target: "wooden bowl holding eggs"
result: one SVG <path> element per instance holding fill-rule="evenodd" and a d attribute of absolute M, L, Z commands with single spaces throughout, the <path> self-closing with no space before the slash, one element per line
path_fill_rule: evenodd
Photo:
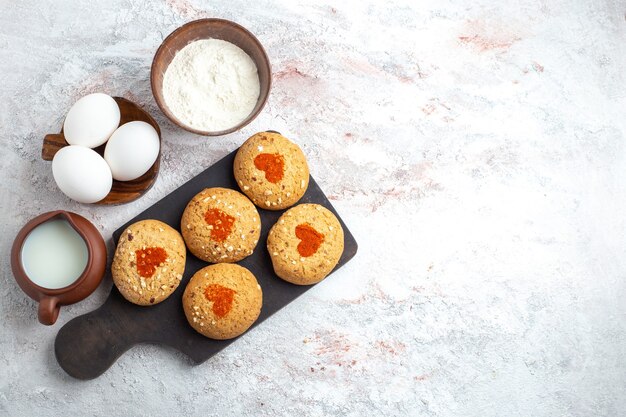
<path fill-rule="evenodd" d="M 57 134 L 49 134 L 45 136 L 42 149 L 42 159 L 52 161 L 53 175 L 58 186 L 67 196 L 79 202 L 106 205 L 126 203 L 135 200 L 147 192 L 154 183 L 159 171 L 161 133 L 158 124 L 147 112 L 134 103 L 122 97 L 113 97 L 100 93 L 94 93 L 86 96 L 77 101 L 67 114 L 61 132 Z"/>
<path fill-rule="evenodd" d="M 236 23 L 225 19 L 211 18 L 192 21 L 175 30 L 163 42 L 155 54 L 151 69 L 151 86 L 156 102 L 166 116 L 174 123 L 187 131 L 206 136 L 220 136 L 239 130 L 257 117 L 267 101 L 271 87 L 271 68 L 268 56 L 258 39 L 247 29 Z"/>

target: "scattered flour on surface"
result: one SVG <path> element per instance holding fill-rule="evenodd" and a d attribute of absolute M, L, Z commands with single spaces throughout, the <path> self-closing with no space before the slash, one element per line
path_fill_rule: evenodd
<path fill-rule="evenodd" d="M 217 131 L 229 129 L 245 119 L 254 109 L 260 93 L 260 85 L 257 68 L 252 59 L 239 47 L 229 42 L 217 39 L 207 39 L 193 42 L 186 46 L 177 53 L 165 72 L 163 82 L 163 97 L 170 111 L 184 124 L 195 129 L 207 131 Z"/>

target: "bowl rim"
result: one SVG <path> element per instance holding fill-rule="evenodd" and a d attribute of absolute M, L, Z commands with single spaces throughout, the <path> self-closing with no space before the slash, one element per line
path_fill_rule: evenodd
<path fill-rule="evenodd" d="M 263 46 L 256 36 L 246 28 L 239 24 L 230 20 L 219 18 L 203 18 L 188 22 L 177 28 L 168 35 L 161 43 L 155 53 L 151 64 L 150 77 L 150 82 L 152 94 L 158 106 L 168 119 L 180 128 L 193 133 L 205 136 L 221 136 L 232 133 L 244 127 L 250 123 L 258 116 L 265 106 L 270 94 L 272 83 L 272 69 L 268 54 Z M 262 99 L 260 106 L 237 125 L 227 129 L 219 131 L 208 131 L 196 129 L 186 125 L 175 116 L 169 109 L 163 100 L 159 99 L 155 93 L 156 89 L 155 80 L 156 65 L 157 60 L 161 58 L 168 43 L 181 32 L 191 26 L 210 24 L 217 22 L 225 23 L 241 30 L 252 39 L 261 52 L 268 70 L 269 77 L 267 93 Z"/>

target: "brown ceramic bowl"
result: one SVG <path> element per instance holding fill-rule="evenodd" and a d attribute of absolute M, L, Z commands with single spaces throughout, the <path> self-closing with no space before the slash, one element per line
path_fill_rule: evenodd
<path fill-rule="evenodd" d="M 250 32 L 239 24 L 223 19 L 212 18 L 193 21 L 182 26 L 170 34 L 163 42 L 155 54 L 151 69 L 151 86 L 156 102 L 165 115 L 174 123 L 187 131 L 206 136 L 219 136 L 237 131 L 248 124 L 257 117 L 266 103 L 271 86 L 271 68 L 268 56 L 258 39 Z M 250 56 L 256 65 L 258 72 L 260 84 L 260 94 L 256 105 L 248 117 L 238 124 L 229 129 L 218 131 L 206 131 L 195 129 L 184 124 L 170 111 L 163 97 L 163 80 L 165 72 L 177 52 L 190 43 L 198 40 L 211 38 L 224 40 L 238 46 Z"/>
<path fill-rule="evenodd" d="M 42 324 L 50 325 L 55 323 L 59 314 L 60 306 L 75 303 L 87 297 L 98 287 L 104 275 L 107 259 L 107 253 L 104 240 L 99 232 L 93 224 L 83 217 L 75 213 L 63 211 L 53 211 L 39 215 L 27 223 L 18 233 L 13 243 L 11 254 L 11 265 L 13 274 L 17 283 L 26 294 L 34 300 L 39 302 L 38 313 L 39 320 Z M 73 282 L 64 288 L 52 289 L 40 286 L 31 281 L 24 269 L 21 256 L 23 244 L 30 232 L 38 226 L 46 222 L 58 219 L 65 219 L 85 241 L 88 253 L 87 264 L 82 274 Z"/>
<path fill-rule="evenodd" d="M 155 182 L 159 172 L 161 151 L 160 149 L 156 160 L 146 173 L 140 177 L 130 181 L 123 181 L 113 180 L 112 188 L 105 198 L 93 204 L 102 205 L 109 205 L 126 203 L 134 200 L 140 197 L 148 191 Z M 161 133 L 158 125 L 151 115 L 136 104 L 122 97 L 113 97 L 120 109 L 120 126 L 131 121 L 143 121 L 151 125 L 157 132 L 161 143 Z M 51 161 L 58 150 L 69 145 L 65 139 L 62 128 L 59 134 L 49 134 L 45 136 L 42 149 L 42 160 Z M 93 149 L 102 156 L 107 143 Z"/>

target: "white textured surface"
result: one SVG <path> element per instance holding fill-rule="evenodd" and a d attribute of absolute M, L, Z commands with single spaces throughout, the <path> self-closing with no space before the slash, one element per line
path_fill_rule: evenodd
<path fill-rule="evenodd" d="M 619 416 L 626 410 L 625 238 L 626 176 L 626 8 L 622 1 L 462 1 L 297 3 L 288 1 L 116 1 L 75 4 L 52 1 L 2 2 L 0 16 L 0 121 L 2 257 L 0 296 L 0 414 L 9 416 L 104 415 L 141 415 L 554 416 Z M 35 304 L 13 283 L 8 261 L 11 240 L 23 223 L 43 211 L 60 208 L 76 211 L 92 219 L 105 235 L 229 152 L 252 133 L 271 127 L 302 143 L 314 174 L 360 242 L 359 254 L 350 264 L 211 360 L 194 368 L 183 355 L 166 348 L 140 345 L 127 353 L 104 375 L 88 383 L 71 379 L 57 366 L 52 349 L 55 334 L 65 322 L 102 304 L 111 284 L 107 282 L 85 302 L 63 309 L 58 323 L 51 328 L 37 324 Z M 203 16 L 227 17 L 251 29 L 268 49 L 276 80 L 267 106 L 258 119 L 242 131 L 222 138 L 200 138 L 176 128 L 157 110 L 148 85 L 151 58 L 163 37 L 182 23 Z M 164 134 L 162 173 L 154 188 L 141 200 L 121 207 L 92 207 L 72 203 L 55 188 L 48 163 L 39 159 L 43 134 L 57 131 L 69 106 L 80 96 L 96 90 L 123 96 L 141 103 L 158 119 Z"/>

